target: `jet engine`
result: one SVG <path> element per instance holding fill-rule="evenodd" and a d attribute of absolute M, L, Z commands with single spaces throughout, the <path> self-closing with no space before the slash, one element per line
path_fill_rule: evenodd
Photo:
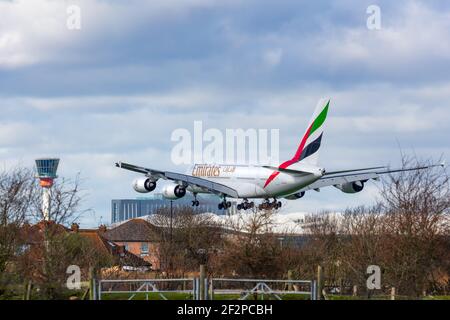
<path fill-rule="evenodd" d="M 284 198 L 290 200 L 294 200 L 302 198 L 305 194 L 305 192 L 304 191 L 290 195 Z"/>
<path fill-rule="evenodd" d="M 133 188 L 136 192 L 143 193 L 148 193 L 153 191 L 156 187 L 156 182 L 152 180 L 149 178 L 138 178 L 134 180 L 133 184 Z"/>
<path fill-rule="evenodd" d="M 351 182 L 345 183 L 341 185 L 337 185 L 336 188 L 340 189 L 342 192 L 350 194 L 357 193 L 362 191 L 364 187 L 364 181 L 354 181 L 356 182 Z"/>
<path fill-rule="evenodd" d="M 186 194 L 186 188 L 182 186 L 178 185 L 172 185 L 167 185 L 163 188 L 162 193 L 165 198 L 170 199 L 172 200 L 181 198 L 185 196 Z"/>

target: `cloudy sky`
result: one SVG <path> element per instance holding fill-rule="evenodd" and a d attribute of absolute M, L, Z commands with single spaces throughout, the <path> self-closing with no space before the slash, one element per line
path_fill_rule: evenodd
<path fill-rule="evenodd" d="M 19 164 L 32 167 L 34 157 L 57 156 L 61 158 L 60 176 L 70 178 L 81 172 L 88 197 L 83 205 L 96 211 L 81 220 L 82 226 L 94 226 L 110 220 L 110 199 L 136 197 L 130 186 L 134 175 L 114 168 L 114 162 L 120 160 L 157 168 L 184 171 L 187 167 L 172 164 L 170 153 L 175 144 L 170 139 L 172 131 L 179 128 L 193 129 L 194 120 L 202 120 L 204 128 L 251 128 L 280 129 L 280 159 L 285 160 L 291 157 L 319 98 L 328 95 L 332 100 L 328 126 L 321 153 L 321 163 L 329 170 L 384 164 L 399 164 L 399 144 L 405 153 L 414 153 L 422 157 L 448 157 L 450 153 L 450 3 L 446 1 L 284 1 L 236 0 L 219 1 L 201 0 L 70 0 L 0 0 L 0 165 L 6 169 Z M 285 212 L 294 211 L 340 210 L 348 206 L 372 203 L 377 195 L 377 187 L 372 182 L 365 191 L 357 195 L 346 195 L 333 188 L 309 193 L 304 199 L 286 204 Z M 381 10 L 381 30 L 367 29 L 367 6 L 377 4 Z M 81 10 L 81 30 L 67 29 L 67 7 L 77 5 Z"/>

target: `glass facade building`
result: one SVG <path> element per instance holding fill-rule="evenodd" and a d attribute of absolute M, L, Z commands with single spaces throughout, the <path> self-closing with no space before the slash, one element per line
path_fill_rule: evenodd
<path fill-rule="evenodd" d="M 120 199 L 112 200 L 111 207 L 111 223 L 115 223 L 156 213 L 159 210 L 164 208 L 169 209 L 172 201 L 173 208 L 178 208 L 186 206 L 191 207 L 193 196 L 190 194 L 186 194 L 186 196 L 180 199 L 172 200 L 166 199 L 160 194 L 153 194 L 147 197 L 142 197 L 134 199 Z M 198 195 L 197 198 L 200 203 L 199 207 L 192 207 L 197 213 L 213 213 L 219 215 L 232 214 L 236 213 L 236 203 L 231 201 L 232 207 L 226 210 L 219 210 L 218 207 L 219 202 L 221 202 L 221 198 L 214 195 Z"/>

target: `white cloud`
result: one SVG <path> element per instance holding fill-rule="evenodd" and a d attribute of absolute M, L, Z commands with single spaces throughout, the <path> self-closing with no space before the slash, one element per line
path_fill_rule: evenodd
<path fill-rule="evenodd" d="M 281 62 L 283 55 L 283 50 L 280 48 L 274 48 L 276 49 L 271 49 L 266 51 L 263 55 L 264 62 L 268 65 L 272 67 L 277 66 Z"/>
<path fill-rule="evenodd" d="M 28 145 L 33 142 L 32 138 L 35 133 L 36 127 L 30 123 L 22 122 L 0 122 L 0 147 L 5 148 L 14 147 L 14 146 L 23 144 Z"/>
<path fill-rule="evenodd" d="M 194 9 L 214 7 L 218 4 L 213 0 L 150 0 L 129 2 L 92 0 L 57 1 L 47 0 L 16 0 L 14 1 L 0 1 L 0 68 L 15 68 L 43 62 L 62 62 L 77 61 L 91 58 L 81 56 L 78 50 L 87 44 L 93 45 L 106 39 L 113 37 L 120 38 L 135 29 L 141 27 L 144 22 L 156 24 L 168 19 L 181 18 Z M 67 29 L 67 8 L 72 5 L 78 5 L 81 10 L 81 30 L 75 31 Z M 226 5 L 234 5 L 239 1 L 231 1 Z"/>
<path fill-rule="evenodd" d="M 159 93 L 155 94 L 133 95 L 92 96 L 72 97 L 41 98 L 33 97 L 24 99 L 24 103 L 30 107 L 35 108 L 41 111 L 62 111 L 66 110 L 89 111 L 87 112 L 106 110 L 114 110 L 121 106 L 126 106 L 132 108 L 153 108 L 160 109 L 171 108 L 195 110 L 197 108 L 211 104 L 217 99 L 218 93 L 215 93 L 214 90 L 203 90 L 195 89 L 185 89 L 175 92 Z"/>
<path fill-rule="evenodd" d="M 403 3 L 402 11 L 397 11 L 393 14 L 381 7 L 381 13 L 383 21 L 381 30 L 369 30 L 363 25 L 356 27 L 338 27 L 331 24 L 320 37 L 314 36 L 313 40 L 316 44 L 314 49 L 316 54 L 310 56 L 315 62 L 341 69 L 357 64 L 373 71 L 392 71 L 400 69 L 415 67 L 419 64 L 433 65 L 435 59 L 450 61 L 450 42 L 445 40 L 450 38 L 450 14 L 446 11 L 439 11 L 417 1 Z"/>
<path fill-rule="evenodd" d="M 1 14 L 0 27 L 0 68 L 11 68 L 34 63 L 48 59 L 52 52 L 57 46 L 61 46 L 70 41 L 66 35 L 67 29 L 65 31 L 65 7 L 64 2 L 39 0 L 31 1 L 17 0 L 19 1 L 4 1 L 0 2 L 0 10 Z"/>

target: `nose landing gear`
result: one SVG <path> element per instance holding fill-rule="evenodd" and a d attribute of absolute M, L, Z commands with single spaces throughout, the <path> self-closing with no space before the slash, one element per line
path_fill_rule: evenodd
<path fill-rule="evenodd" d="M 199 205 L 200 204 L 198 200 L 193 200 L 192 202 L 192 206 L 198 207 Z"/>
<path fill-rule="evenodd" d="M 192 201 L 192 205 L 193 207 L 197 207 L 201 204 L 200 203 L 197 199 L 197 195 L 198 194 L 194 193 L 194 200 Z"/>

